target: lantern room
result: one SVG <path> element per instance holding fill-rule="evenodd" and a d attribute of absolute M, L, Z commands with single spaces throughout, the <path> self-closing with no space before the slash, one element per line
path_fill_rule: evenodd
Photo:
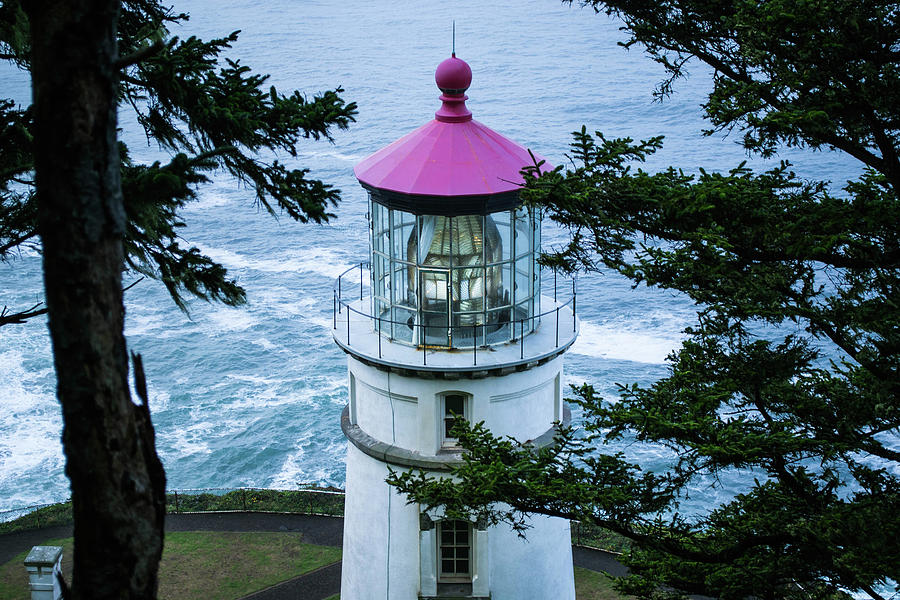
<path fill-rule="evenodd" d="M 372 308 L 377 333 L 396 343 L 437 348 L 466 348 L 504 344 L 536 329 L 540 313 L 540 270 L 536 260 L 540 250 L 540 216 L 519 203 L 518 190 L 523 181 L 520 170 L 543 159 L 473 119 L 465 103 L 472 75 L 469 65 L 454 56 L 440 63 L 435 75 L 442 105 L 430 122 L 379 151 L 355 166 L 355 175 L 369 194 Z"/>

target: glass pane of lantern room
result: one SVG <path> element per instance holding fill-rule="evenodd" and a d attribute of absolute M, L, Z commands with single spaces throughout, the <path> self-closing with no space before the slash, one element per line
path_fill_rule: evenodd
<path fill-rule="evenodd" d="M 509 260 L 512 247 L 510 215 L 513 211 L 505 211 L 490 214 L 486 218 L 486 227 L 495 227 L 499 235 L 499 256 L 493 257 L 488 257 L 488 262 L 492 262 L 495 260 Z"/>
<path fill-rule="evenodd" d="M 514 227 L 515 235 L 515 255 L 519 257 L 532 252 L 532 221 L 528 210 L 521 206 L 515 213 L 515 223 Z"/>
<path fill-rule="evenodd" d="M 374 291 L 374 297 L 382 298 L 389 301 L 391 297 L 391 289 L 389 265 L 387 258 L 379 253 L 375 253 L 373 257 L 372 272 L 375 286 Z"/>
<path fill-rule="evenodd" d="M 372 202 L 370 208 L 372 215 L 373 236 L 372 241 L 373 250 L 377 252 L 389 253 L 390 228 L 389 225 L 389 210 L 376 202 Z"/>
<path fill-rule="evenodd" d="M 395 339 L 409 343 L 414 343 L 414 329 L 416 312 L 415 281 L 415 268 L 396 260 L 392 265 L 392 300 L 393 308 L 391 316 L 391 336 Z"/>
<path fill-rule="evenodd" d="M 485 268 L 478 264 L 474 266 L 453 268 L 451 272 L 451 323 L 453 328 L 452 335 L 454 347 L 470 347 L 475 344 L 476 331 L 475 327 L 483 323 L 485 305 L 484 300 L 485 295 L 484 282 Z"/>
<path fill-rule="evenodd" d="M 495 309 L 507 306 L 513 302 L 510 293 L 511 287 L 511 282 L 510 263 L 503 263 L 495 265 L 488 266 L 489 275 L 496 281 L 493 284 L 495 288 L 494 292 L 486 297 L 488 310 Z"/>
<path fill-rule="evenodd" d="M 391 298 L 393 304 L 399 306 L 409 306 L 413 307 L 416 305 L 415 290 L 415 279 L 413 275 L 415 273 L 415 269 L 404 263 L 396 261 L 392 263 L 391 286 L 392 295 Z"/>
<path fill-rule="evenodd" d="M 443 216 L 425 215 L 418 217 L 418 227 L 416 237 L 416 249 L 411 244 L 408 251 L 408 260 L 422 265 L 437 266 L 444 266 L 448 264 L 448 257 L 451 243 L 448 229 L 451 219 Z"/>
<path fill-rule="evenodd" d="M 450 345 L 449 334 L 449 271 L 440 269 L 420 269 L 419 274 L 420 278 L 421 320 L 419 324 L 419 338 L 424 345 L 446 347 Z"/>
<path fill-rule="evenodd" d="M 532 284 L 532 264 L 533 262 L 532 255 L 528 254 L 519 258 L 515 263 L 514 298 L 516 303 L 520 303 L 533 295 Z M 525 318 L 531 315 L 517 313 L 515 318 Z"/>
<path fill-rule="evenodd" d="M 392 248 L 391 252 L 393 260 L 410 260 L 415 263 L 413 247 L 413 257 L 409 257 L 409 243 L 415 244 L 415 217 L 410 213 L 397 210 L 391 210 L 392 224 Z"/>

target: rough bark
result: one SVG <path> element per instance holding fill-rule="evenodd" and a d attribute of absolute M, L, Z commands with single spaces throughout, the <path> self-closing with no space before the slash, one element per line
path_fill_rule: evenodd
<path fill-rule="evenodd" d="M 26 3 L 31 25 L 33 90 L 35 114 L 35 159 L 40 234 L 42 239 L 47 309 L 64 424 L 63 443 L 73 500 L 75 551 L 71 598 L 155 598 L 158 563 L 162 552 L 165 476 L 155 448 L 147 405 L 135 406 L 130 397 L 127 378 L 128 360 L 123 332 L 124 312 L 121 281 L 125 224 L 116 134 L 116 26 L 119 2 L 111 0 L 45 0 Z"/>

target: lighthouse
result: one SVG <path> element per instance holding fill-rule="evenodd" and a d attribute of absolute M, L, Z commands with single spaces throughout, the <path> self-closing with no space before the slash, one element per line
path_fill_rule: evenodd
<path fill-rule="evenodd" d="M 448 518 L 438 509 L 427 511 L 384 482 L 390 471 L 423 470 L 435 476 L 448 475 L 463 455 L 451 429 L 457 418 L 483 423 L 494 433 L 537 446 L 550 444 L 557 424 L 571 419 L 562 399 L 563 355 L 578 334 L 574 286 L 540 270 L 541 221 L 538 211 L 521 205 L 522 168 L 541 158 L 473 119 L 465 103 L 473 74 L 468 64 L 454 55 L 439 64 L 435 76 L 442 103 L 434 119 L 363 160 L 355 168 L 355 175 L 368 194 L 370 256 L 340 277 L 335 287 L 333 340 L 347 354 L 349 401 L 340 422 L 348 442 L 341 595 L 342 600 L 417 600 L 454 597 L 500 600 L 574 600 L 571 542 L 568 520 L 531 515 L 525 540 L 508 526 Z"/>

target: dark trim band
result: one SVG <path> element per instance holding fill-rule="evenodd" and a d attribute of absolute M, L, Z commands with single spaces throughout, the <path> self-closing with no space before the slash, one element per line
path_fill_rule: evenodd
<path fill-rule="evenodd" d="M 518 190 L 489 195 L 451 196 L 431 196 L 406 194 L 373 187 L 367 184 L 360 182 L 362 186 L 368 191 L 372 200 L 390 209 L 398 209 L 418 215 L 429 215 L 452 216 L 480 214 L 484 215 L 518 208 L 521 203 Z"/>

